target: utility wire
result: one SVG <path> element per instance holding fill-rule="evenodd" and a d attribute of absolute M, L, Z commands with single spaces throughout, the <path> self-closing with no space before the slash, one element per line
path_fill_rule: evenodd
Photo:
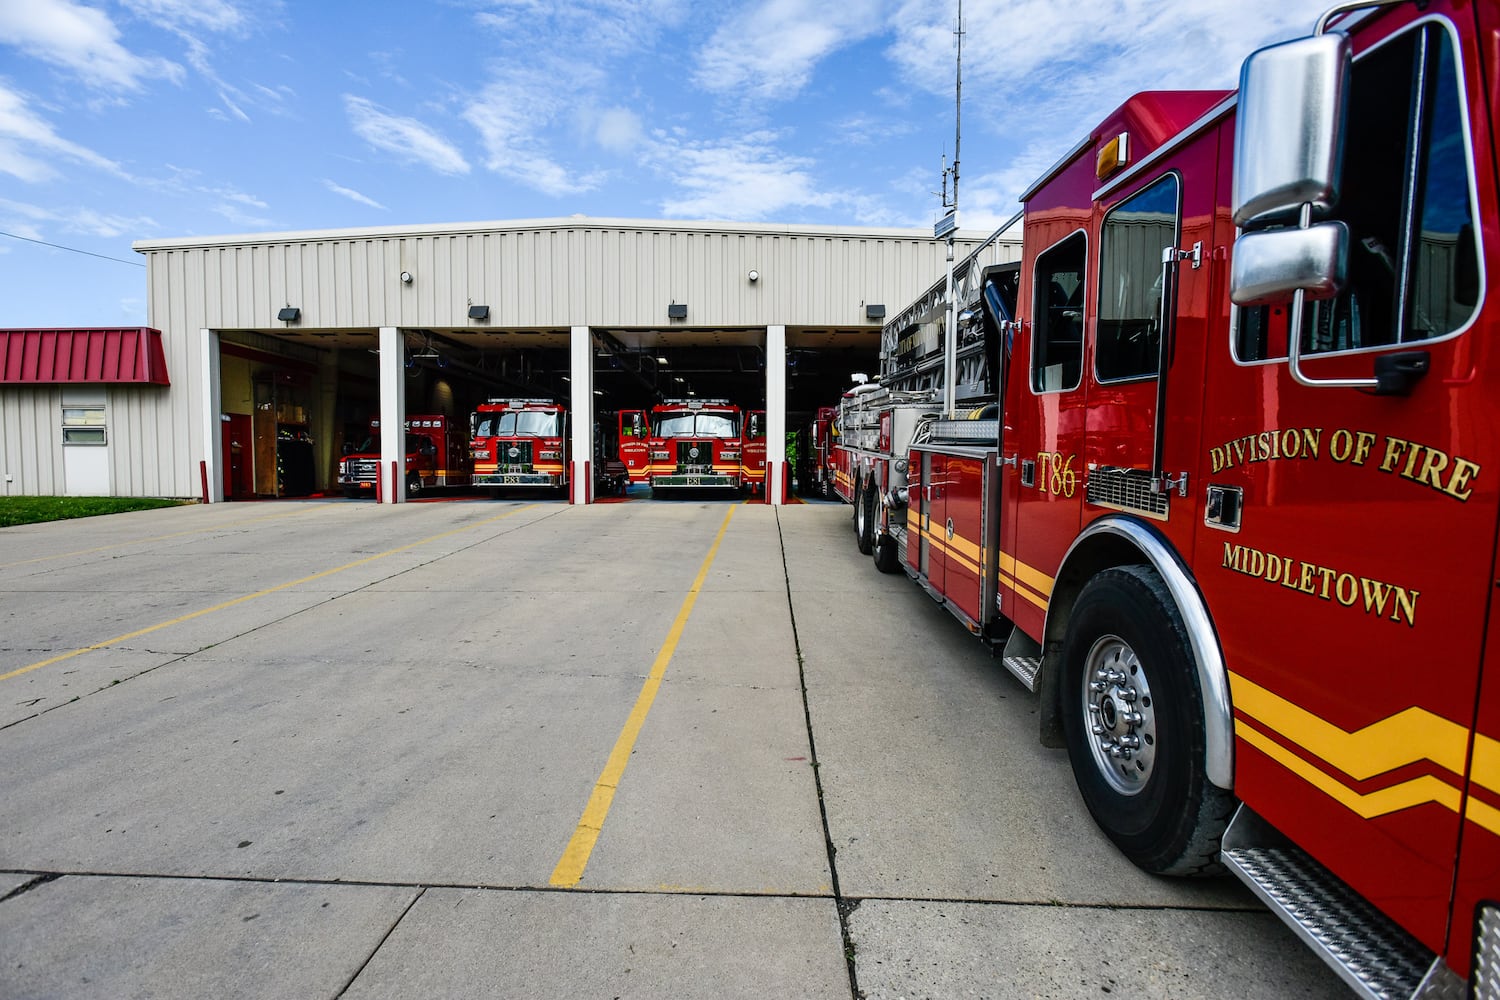
<path fill-rule="evenodd" d="M 0 236 L 3 236 L 49 247 L 112 261 L 133 266 L 142 267 L 147 266 L 142 262 L 122 259 L 65 246 L 40 240 L 33 239 L 6 232 L 0 230 Z"/>

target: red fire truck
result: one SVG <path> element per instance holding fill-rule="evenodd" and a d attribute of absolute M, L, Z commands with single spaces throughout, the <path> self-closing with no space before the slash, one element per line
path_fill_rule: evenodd
<path fill-rule="evenodd" d="M 469 485 L 470 467 L 465 441 L 450 425 L 447 417 L 440 414 L 411 415 L 405 422 L 404 471 L 407 495 L 414 495 L 431 488 Z M 380 420 L 372 419 L 369 425 L 369 436 L 340 459 L 337 478 L 339 486 L 347 497 L 373 496 L 378 482 L 382 482 L 389 471 L 380 469 Z"/>
<path fill-rule="evenodd" d="M 742 438 L 741 409 L 727 400 L 669 399 L 647 411 L 631 410 L 619 412 L 619 453 L 633 483 L 648 483 L 654 492 L 678 489 L 709 489 L 742 490 L 748 485 L 743 461 L 747 442 Z M 764 483 L 764 430 L 759 440 L 760 480 Z"/>
<path fill-rule="evenodd" d="M 834 494 L 834 483 L 837 472 L 835 444 L 838 440 L 837 421 L 838 407 L 819 407 L 807 432 L 806 482 L 801 487 L 811 494 L 830 499 Z"/>
<path fill-rule="evenodd" d="M 851 486 L 879 563 L 903 568 L 973 630 L 1003 648 L 1004 665 L 1038 695 L 1043 743 L 1066 746 L 1083 800 L 1103 830 L 1142 869 L 1166 874 L 1233 870 L 1364 996 L 1411 996 L 1438 986 L 1497 996 L 1500 977 L 1500 615 L 1494 613 L 1500 478 L 1483 475 L 1500 457 L 1500 310 L 1489 307 L 1490 247 L 1500 245 L 1493 104 L 1500 75 L 1500 5 L 1453 0 L 1345 4 L 1320 20 L 1315 35 L 1253 54 L 1234 93 L 1143 93 L 1126 101 L 1026 192 L 1015 316 L 1006 315 L 1003 272 L 981 270 L 953 302 L 949 343 L 985 342 L 987 393 L 943 389 L 942 413 L 914 429 L 900 486 L 859 476 Z M 898 316 L 883 335 L 882 386 L 894 422 L 897 393 L 924 389 L 895 348 L 921 335 L 920 309 Z M 989 404 L 994 416 L 959 420 L 963 407 Z"/>
<path fill-rule="evenodd" d="M 479 405 L 471 417 L 470 453 L 474 463 L 474 485 L 492 488 L 523 488 L 566 489 L 568 484 L 568 444 L 566 411 L 563 405 L 547 399 L 491 399 Z"/>

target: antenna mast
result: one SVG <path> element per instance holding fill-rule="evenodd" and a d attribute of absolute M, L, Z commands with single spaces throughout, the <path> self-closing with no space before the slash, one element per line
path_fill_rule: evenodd
<path fill-rule="evenodd" d="M 963 35 L 962 0 L 958 0 L 958 16 L 955 32 L 957 44 L 955 103 L 955 145 L 952 166 L 944 169 L 943 204 L 947 211 L 944 217 L 934 228 L 934 238 L 946 238 L 946 253 L 947 269 L 944 298 L 946 306 L 945 329 L 943 396 L 944 414 L 949 419 L 955 419 L 957 332 L 957 312 L 955 298 L 955 238 L 957 225 L 961 124 L 961 63 Z M 952 202 L 947 198 L 947 181 L 950 171 L 952 180 Z"/>

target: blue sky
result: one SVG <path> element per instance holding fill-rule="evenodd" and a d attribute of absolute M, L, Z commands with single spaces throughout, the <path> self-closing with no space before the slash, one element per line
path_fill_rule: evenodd
<path fill-rule="evenodd" d="M 953 147 L 956 0 L 407 0 L 281 0 L 0 0 L 0 232 L 0 272 L 5 275 L 0 327 L 145 325 L 145 271 L 131 241 L 204 235 L 570 216 L 928 227 L 939 214 L 940 169 Z M 1309 32 L 1327 0 L 1248 3 L 1243 0 L 966 0 L 960 220 L 965 229 L 989 230 L 1014 213 L 1024 187 L 1135 90 L 1232 88 L 1243 57 L 1260 44 Z M 29 240 L 59 244 L 115 261 L 49 248 Z"/>

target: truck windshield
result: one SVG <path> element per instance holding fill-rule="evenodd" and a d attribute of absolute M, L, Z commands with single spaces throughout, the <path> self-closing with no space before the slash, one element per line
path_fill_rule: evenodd
<path fill-rule="evenodd" d="M 482 413 L 473 432 L 475 437 L 520 436 L 559 437 L 558 426 L 559 413 L 555 411 L 507 411 L 502 413 Z"/>
<path fill-rule="evenodd" d="M 726 414 L 690 413 L 668 415 L 658 418 L 657 429 L 657 437 L 669 437 L 688 436 L 722 438 L 734 438 L 738 436 L 737 420 L 734 416 Z"/>

